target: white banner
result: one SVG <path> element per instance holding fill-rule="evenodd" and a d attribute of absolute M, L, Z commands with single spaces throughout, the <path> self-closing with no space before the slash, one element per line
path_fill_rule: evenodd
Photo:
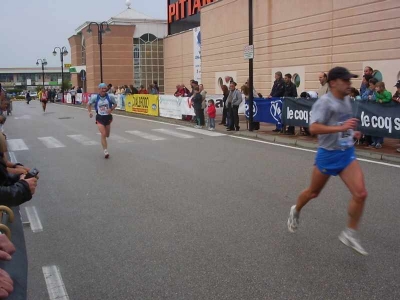
<path fill-rule="evenodd" d="M 188 115 L 195 116 L 195 112 L 191 102 L 192 101 L 192 97 L 183 97 L 181 103 L 180 102 L 181 114 L 184 115 Z"/>
<path fill-rule="evenodd" d="M 66 103 L 71 104 L 72 102 L 71 94 L 69 92 L 66 97 Z"/>
<path fill-rule="evenodd" d="M 77 93 L 76 96 L 76 102 L 77 104 L 81 104 L 82 102 L 82 98 L 83 94 L 81 93 Z"/>
<path fill-rule="evenodd" d="M 198 27 L 193 29 L 193 33 L 194 53 L 194 74 L 193 79 L 199 83 L 200 85 L 201 81 L 201 32 L 200 27 Z"/>
<path fill-rule="evenodd" d="M 125 110 L 125 100 L 126 96 L 123 94 L 117 94 L 119 95 L 115 95 L 115 99 L 117 103 L 117 105 L 116 109 L 121 110 Z"/>
<path fill-rule="evenodd" d="M 164 117 L 176 119 L 182 119 L 181 104 L 182 102 L 186 100 L 187 102 L 187 97 L 176 97 L 172 95 L 160 95 L 159 98 L 159 116 Z"/>

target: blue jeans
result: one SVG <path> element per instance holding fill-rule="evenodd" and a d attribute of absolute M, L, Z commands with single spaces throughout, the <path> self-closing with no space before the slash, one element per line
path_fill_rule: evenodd
<path fill-rule="evenodd" d="M 209 128 L 214 128 L 215 130 L 215 118 L 209 118 Z"/>
<path fill-rule="evenodd" d="M 383 144 L 384 138 L 382 137 L 377 137 L 373 136 L 372 138 L 372 142 L 376 144 Z"/>

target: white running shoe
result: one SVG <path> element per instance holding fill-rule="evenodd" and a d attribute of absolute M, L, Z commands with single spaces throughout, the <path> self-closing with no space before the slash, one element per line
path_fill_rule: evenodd
<path fill-rule="evenodd" d="M 108 159 L 109 157 L 109 153 L 107 149 L 105 149 L 104 152 L 105 158 Z"/>
<path fill-rule="evenodd" d="M 290 210 L 290 213 L 287 224 L 288 226 L 288 230 L 292 233 L 296 233 L 294 232 L 298 229 L 299 223 L 299 214 L 296 210 L 296 205 L 293 205 Z"/>
<path fill-rule="evenodd" d="M 351 232 L 348 230 L 343 230 L 339 236 L 339 240 L 345 245 L 351 248 L 361 255 L 369 255 L 361 245 L 358 238 L 357 239 L 356 234 L 355 232 Z"/>
<path fill-rule="evenodd" d="M 202 128 L 198 125 L 195 125 L 194 128 L 198 129 Z"/>

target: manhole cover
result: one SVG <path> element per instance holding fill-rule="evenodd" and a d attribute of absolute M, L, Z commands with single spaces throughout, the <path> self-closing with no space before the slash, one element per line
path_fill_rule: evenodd
<path fill-rule="evenodd" d="M 58 119 L 73 119 L 73 117 L 61 117 Z"/>

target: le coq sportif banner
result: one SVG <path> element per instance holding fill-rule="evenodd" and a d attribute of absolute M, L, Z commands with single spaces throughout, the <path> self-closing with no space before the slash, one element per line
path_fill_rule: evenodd
<path fill-rule="evenodd" d="M 358 130 L 367 135 L 376 136 L 395 138 L 400 138 L 400 104 L 393 102 L 385 104 L 375 103 L 377 102 L 352 101 L 353 116 L 359 120 Z M 289 98 L 284 98 L 282 119 L 283 118 L 284 125 L 304 127 L 308 127 L 311 116 L 311 109 L 316 100 L 317 99 Z"/>

